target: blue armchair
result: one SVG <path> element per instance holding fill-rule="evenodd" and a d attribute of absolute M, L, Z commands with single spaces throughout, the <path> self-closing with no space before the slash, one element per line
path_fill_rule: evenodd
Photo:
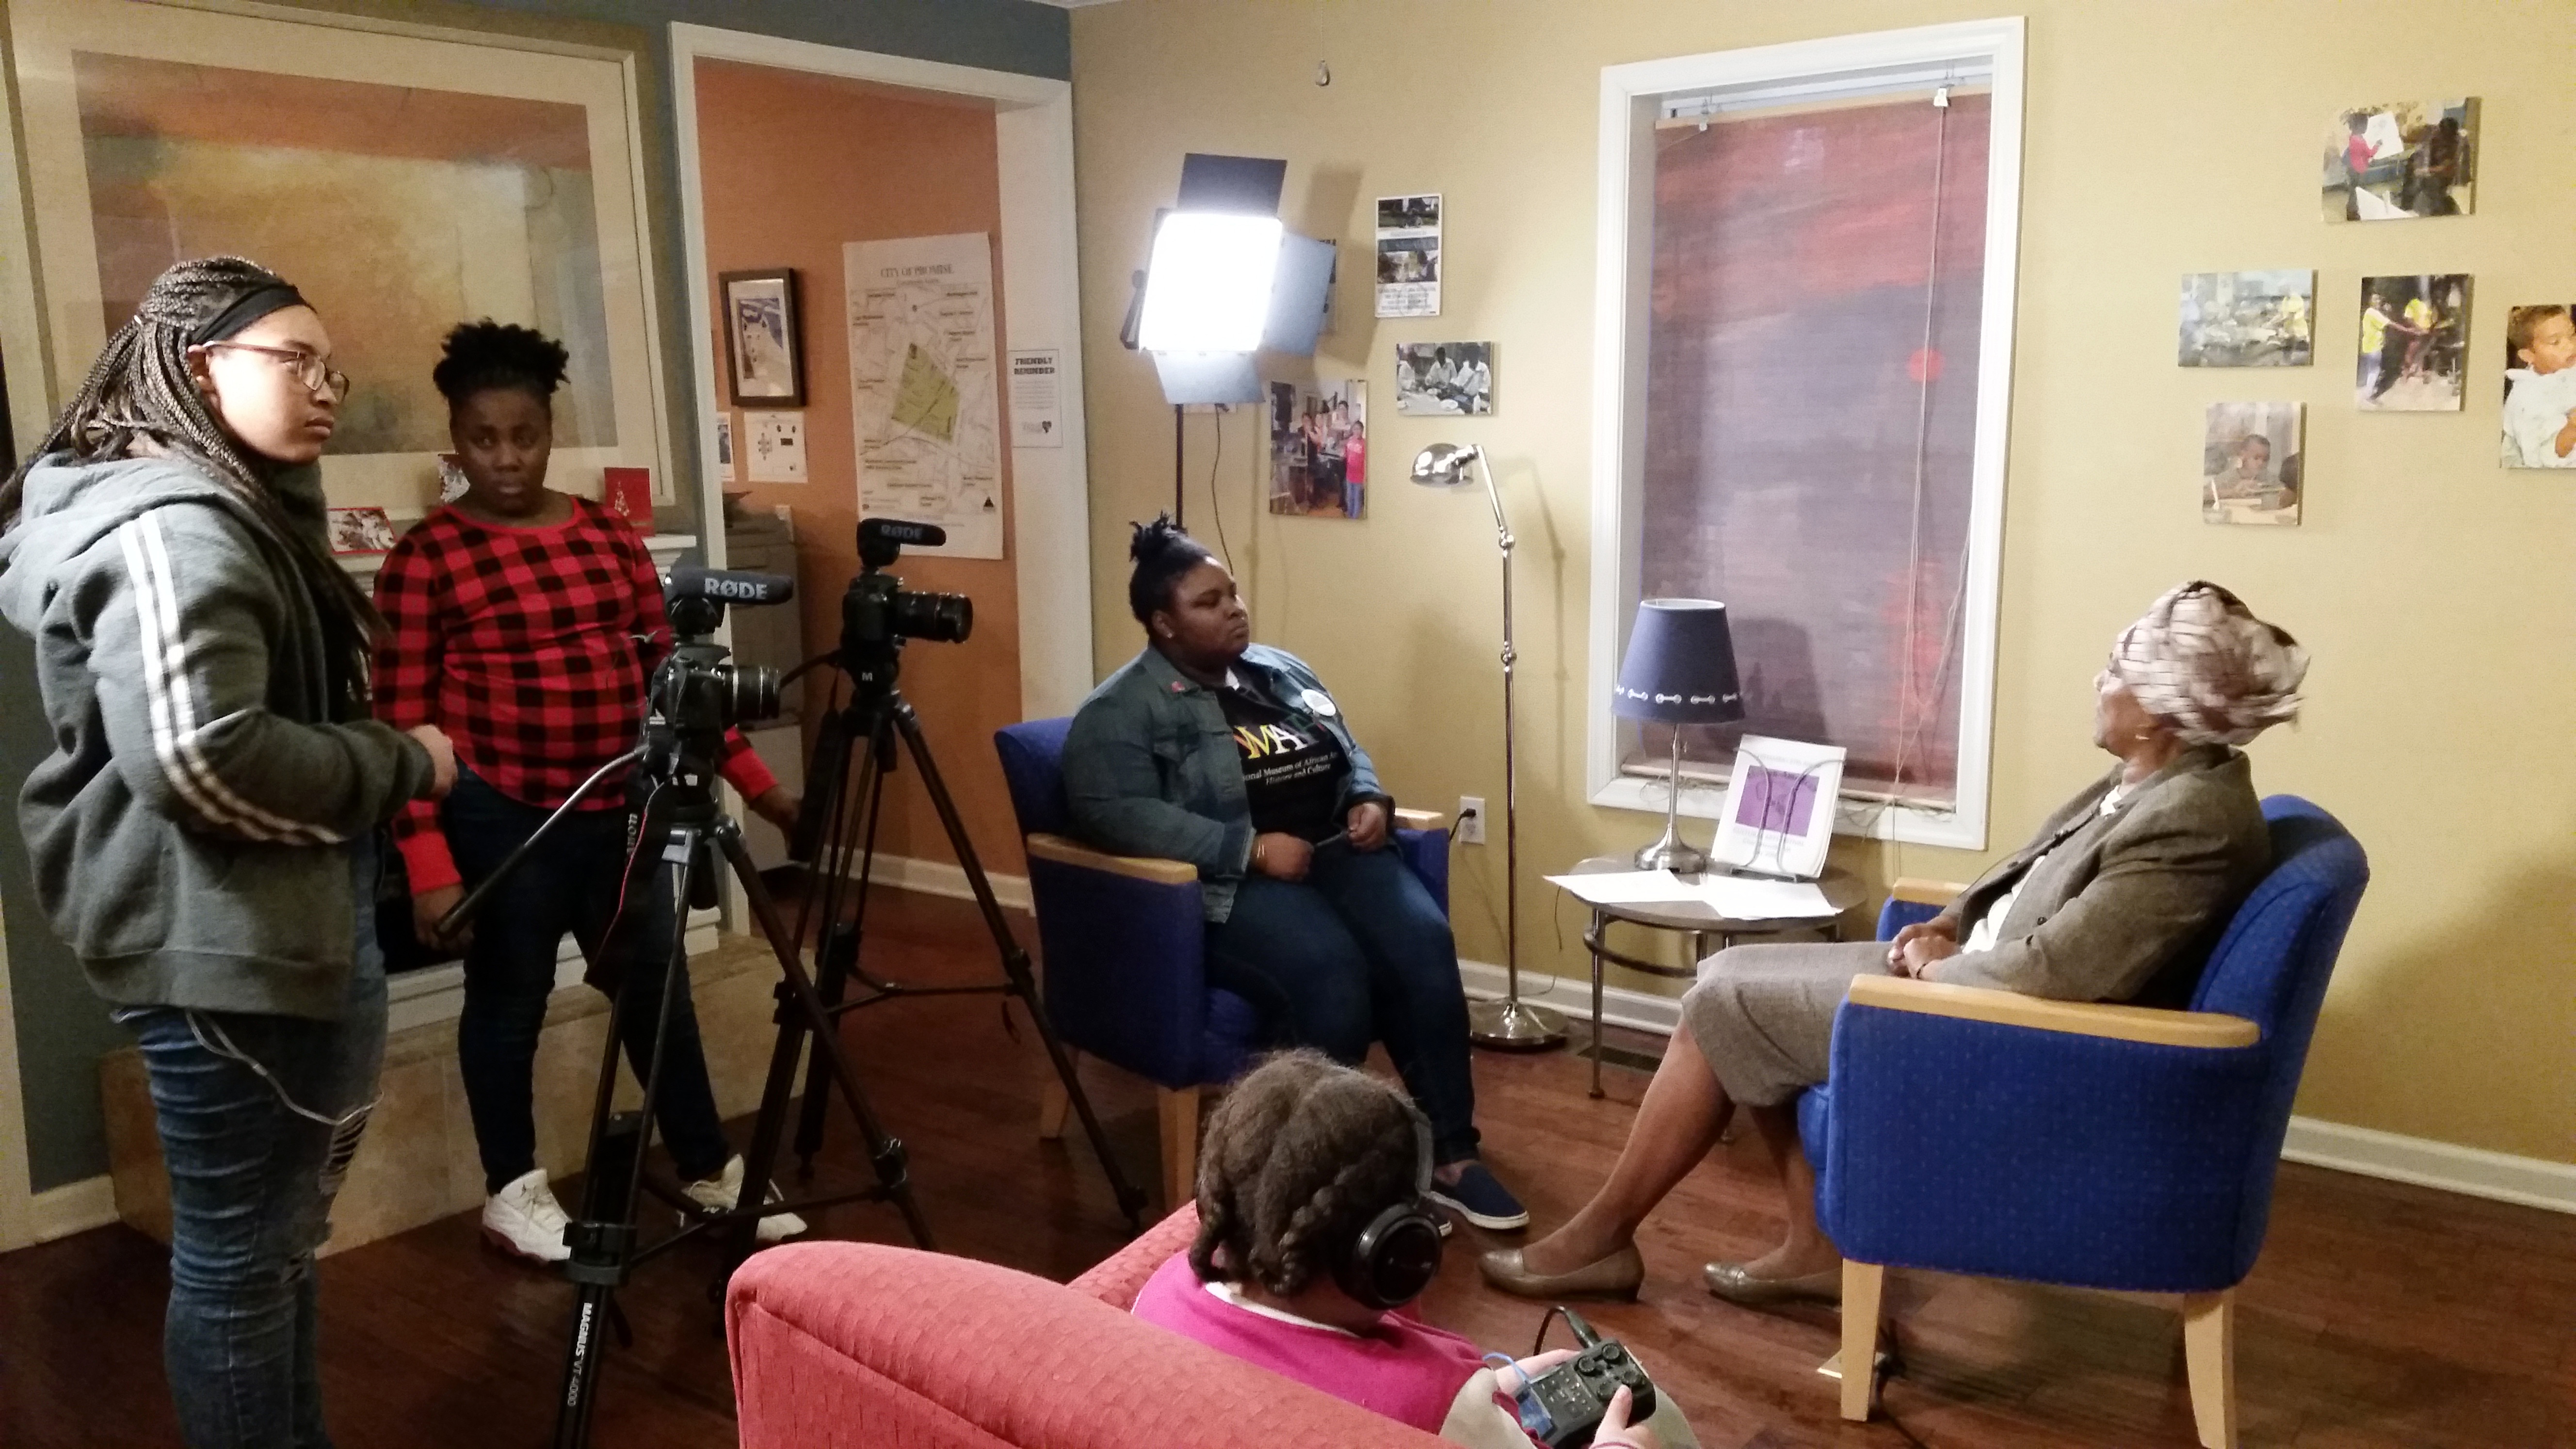
<path fill-rule="evenodd" d="M 2294 796 L 2265 800 L 2276 865 L 2233 916 L 2186 1011 L 2061 1002 L 1894 977 L 1856 981 L 1834 1027 L 1830 1081 L 1800 1100 L 1801 1135 L 1817 1174 L 1818 1222 L 1845 1255 L 1841 1411 L 1847 1420 L 1869 1415 L 1876 1356 L 1884 1268 L 1895 1266 L 2095 1288 L 2181 1295 L 2188 1379 L 2201 1444 L 2233 1449 L 2232 1292 L 2252 1268 L 2264 1240 L 2274 1179 L 2296 1088 L 2332 966 L 2369 876 L 2362 848 L 2329 814 Z M 1882 918 L 1882 936 L 1930 912 L 1900 898 Z"/>
<path fill-rule="evenodd" d="M 1239 996 L 1207 986 L 1204 959 L 1205 924 L 1196 868 L 1178 861 L 1110 855 L 1075 843 L 1060 770 L 1069 717 L 1009 725 L 996 732 L 996 746 L 1024 839 L 1041 952 L 1045 1007 L 1065 1045 L 1146 1078 L 1156 1086 L 1166 1203 L 1175 1206 L 1193 1197 L 1200 1088 L 1230 1081 L 1248 1064 L 1259 1026 L 1253 1007 Z M 1396 847 L 1446 912 L 1450 861 L 1443 817 L 1426 812 L 1398 810 Z M 1041 1135 L 1060 1136 L 1067 1104 L 1060 1085 L 1049 1082 L 1041 1115 Z"/>

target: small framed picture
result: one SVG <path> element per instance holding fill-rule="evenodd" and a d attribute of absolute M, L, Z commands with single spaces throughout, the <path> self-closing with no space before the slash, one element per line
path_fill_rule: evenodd
<path fill-rule="evenodd" d="M 383 554 L 395 545 L 396 537 L 385 510 L 380 507 L 335 507 L 328 510 L 328 537 L 334 554 L 351 555 Z"/>
<path fill-rule="evenodd" d="M 803 407 L 805 403 L 797 278 L 793 269 L 728 272 L 720 275 L 725 340 L 732 399 L 737 406 Z"/>
<path fill-rule="evenodd" d="M 2303 436 L 2304 404 L 2292 402 L 2220 402 L 2207 406 L 2204 425 L 2202 503 L 2204 521 L 2211 524 L 2297 526 L 2302 518 L 2304 490 Z"/>
<path fill-rule="evenodd" d="M 1711 851 L 1712 858 L 1730 867 L 1756 874 L 1810 880 L 1821 874 L 1832 834 L 1846 749 L 1747 734 L 1741 740 Z"/>

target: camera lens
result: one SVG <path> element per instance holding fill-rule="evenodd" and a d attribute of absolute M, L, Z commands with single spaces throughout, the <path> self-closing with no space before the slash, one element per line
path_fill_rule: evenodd
<path fill-rule="evenodd" d="M 962 643 L 972 631 L 972 599 L 966 595 L 903 591 L 894 595 L 890 605 L 895 633 L 910 638 L 943 643 Z"/>
<path fill-rule="evenodd" d="M 728 721 L 735 724 L 757 724 L 777 719 L 781 712 L 781 677 L 777 669 L 756 665 L 735 665 L 725 667 L 722 672 L 727 691 L 726 712 Z"/>

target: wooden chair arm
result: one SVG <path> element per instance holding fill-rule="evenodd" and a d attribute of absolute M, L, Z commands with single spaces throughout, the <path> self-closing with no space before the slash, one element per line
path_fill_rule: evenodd
<path fill-rule="evenodd" d="M 1195 867 L 1184 862 L 1158 858 L 1115 856 L 1052 834 L 1040 833 L 1025 837 L 1025 852 L 1031 858 L 1100 871 L 1161 884 L 1181 885 L 1197 883 L 1199 876 Z"/>
<path fill-rule="evenodd" d="M 2205 1049 L 2232 1049 L 2256 1045 L 2260 1039 L 2259 1024 L 2238 1016 L 2110 1004 L 2057 1001 L 1997 990 L 1891 976 L 1855 978 L 1846 999 L 1853 1004 L 2157 1045 Z"/>
<path fill-rule="evenodd" d="M 1392 812 L 1396 828 L 1428 832 L 1446 830 L 1447 816 L 1440 812 L 1400 808 Z"/>
<path fill-rule="evenodd" d="M 1892 883 L 1889 890 L 1890 899 L 1911 904 L 1945 907 L 1967 888 L 1964 884 L 1917 877 L 1900 877 Z"/>

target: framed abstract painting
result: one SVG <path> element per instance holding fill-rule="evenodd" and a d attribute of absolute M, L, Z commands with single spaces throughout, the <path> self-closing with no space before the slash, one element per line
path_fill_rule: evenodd
<path fill-rule="evenodd" d="M 21 0 L 10 7 L 37 269 L 0 267 L 17 335 L 31 312 L 41 319 L 46 407 L 76 388 L 104 341 L 163 269 L 184 257 L 241 254 L 289 278 L 324 317 L 338 365 L 353 381 L 322 469 L 331 503 L 416 512 L 436 503 L 448 412 L 429 377 L 449 328 L 485 317 L 537 327 L 569 349 L 569 378 L 555 397 L 555 478 L 574 491 L 593 490 L 605 467 L 649 467 L 665 502 L 671 470 L 641 188 L 640 134 L 631 54 L 608 50 L 540 50 L 254 14 L 88 0 Z"/>

